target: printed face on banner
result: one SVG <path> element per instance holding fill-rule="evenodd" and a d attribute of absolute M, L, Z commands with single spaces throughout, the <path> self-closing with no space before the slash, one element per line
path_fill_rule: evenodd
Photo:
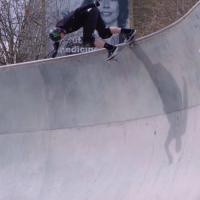
<path fill-rule="evenodd" d="M 118 26 L 123 27 L 127 26 L 128 18 L 128 0 L 103 0 L 99 1 L 101 2 L 99 9 L 101 13 L 101 15 L 105 22 L 107 26 Z M 88 0 L 83 0 L 82 3 L 82 5 L 88 5 L 86 4 L 91 3 L 94 1 Z"/>
<path fill-rule="evenodd" d="M 128 16 L 128 0 L 101 0 L 101 4 L 99 8 L 101 15 L 105 22 L 107 26 L 118 26 L 123 27 L 127 26 Z M 58 20 L 71 11 L 82 5 L 86 5 L 95 1 L 91 0 L 57 0 L 51 1 L 53 0 L 47 0 L 48 2 L 48 15 L 53 21 Z"/>
<path fill-rule="evenodd" d="M 102 18 L 103 18 L 107 25 L 117 25 L 117 21 L 119 14 L 119 5 L 118 0 L 103 0 L 99 8 L 101 13 Z"/>

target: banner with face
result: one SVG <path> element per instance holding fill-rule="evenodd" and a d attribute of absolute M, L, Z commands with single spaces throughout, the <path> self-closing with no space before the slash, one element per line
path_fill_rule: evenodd
<path fill-rule="evenodd" d="M 107 26 L 111 26 L 128 27 L 129 7 L 129 0 L 101 0 L 101 4 L 99 8 L 101 15 Z M 49 29 L 55 26 L 56 22 L 71 11 L 82 5 L 86 5 L 95 1 L 91 0 L 45 0 L 47 1 L 46 5 L 48 5 L 47 10 L 48 27 Z M 81 45 L 81 41 L 80 37 L 82 34 L 81 30 L 66 36 L 66 41 L 62 42 L 64 43 L 62 50 L 62 54 L 67 54 L 80 53 L 84 50 L 85 51 L 89 50 L 82 48 Z M 106 41 L 113 44 L 117 44 L 123 41 L 124 40 L 120 40 L 120 37 L 115 35 Z M 80 46 L 81 48 L 81 52 L 80 49 Z"/>

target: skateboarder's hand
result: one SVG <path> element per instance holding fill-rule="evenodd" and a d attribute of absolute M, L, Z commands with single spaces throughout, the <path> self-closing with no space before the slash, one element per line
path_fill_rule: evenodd
<path fill-rule="evenodd" d="M 100 0 L 96 0 L 95 3 L 95 4 L 97 7 L 100 6 Z"/>
<path fill-rule="evenodd" d="M 57 56 L 58 49 L 60 44 L 58 43 L 60 42 L 56 42 L 53 44 L 54 48 L 54 49 L 51 54 L 51 57 L 54 58 Z"/>

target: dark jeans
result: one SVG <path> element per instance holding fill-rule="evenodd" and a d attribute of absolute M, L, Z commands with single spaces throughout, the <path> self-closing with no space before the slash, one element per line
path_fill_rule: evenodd
<path fill-rule="evenodd" d="M 88 44 L 88 43 L 93 46 L 94 46 L 94 41 L 95 39 L 93 35 L 93 34 L 96 29 L 100 37 L 104 39 L 108 38 L 112 36 L 112 34 L 109 28 L 106 28 L 105 22 L 103 20 L 98 9 L 99 8 L 92 8 L 91 10 L 87 11 L 84 22 L 83 27 L 83 43 Z"/>

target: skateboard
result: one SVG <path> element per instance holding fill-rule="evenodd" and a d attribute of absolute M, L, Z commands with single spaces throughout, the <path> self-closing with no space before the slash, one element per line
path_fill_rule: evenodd
<path fill-rule="evenodd" d="M 135 39 L 135 38 L 134 38 L 129 41 L 125 41 L 127 42 L 122 43 L 119 45 L 118 46 L 117 54 L 111 58 L 109 60 L 107 57 L 106 61 L 112 61 L 116 59 L 116 58 L 119 54 L 125 47 L 130 46 L 130 47 L 136 44 Z"/>

